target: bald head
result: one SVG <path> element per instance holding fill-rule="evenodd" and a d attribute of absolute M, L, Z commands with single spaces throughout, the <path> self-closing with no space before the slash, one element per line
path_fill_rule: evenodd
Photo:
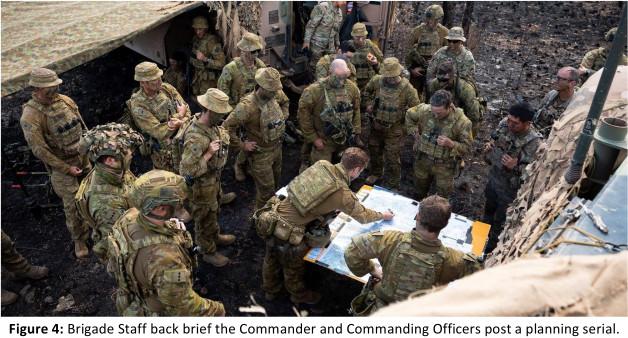
<path fill-rule="evenodd" d="M 336 59 L 331 62 L 330 69 L 330 73 L 335 75 L 338 77 L 345 77 L 349 76 L 350 72 L 346 62 L 344 60 L 340 59 Z"/>
<path fill-rule="evenodd" d="M 571 81 L 577 81 L 579 77 L 577 69 L 573 67 L 567 66 L 569 67 L 564 67 L 560 69 L 559 68 L 558 75 L 560 76 L 568 79 Z"/>

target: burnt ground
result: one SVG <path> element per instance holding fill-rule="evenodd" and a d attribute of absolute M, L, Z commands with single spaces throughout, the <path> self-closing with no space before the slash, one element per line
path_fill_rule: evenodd
<path fill-rule="evenodd" d="M 465 159 L 466 166 L 457 180 L 458 188 L 452 198 L 455 212 L 476 219 L 481 217 L 484 203 L 483 192 L 488 169 L 480 153 L 481 146 L 516 97 L 526 99 L 535 106 L 549 89 L 556 70 L 563 66 L 577 66 L 586 51 L 596 47 L 606 31 L 618 23 L 622 4 L 618 2 L 522 2 L 477 2 L 474 14 L 481 41 L 474 53 L 477 64 L 476 76 L 481 93 L 488 101 L 488 110 L 472 155 Z M 51 272 L 47 279 L 31 282 L 9 280 L 3 275 L 2 287 L 22 294 L 16 304 L 2 308 L 2 314 L 12 316 L 117 316 L 111 297 L 115 283 L 93 256 L 78 262 L 73 255 L 73 247 L 66 229 L 59 199 L 51 192 L 45 175 L 36 174 L 44 168 L 27 150 L 18 123 L 22 104 L 29 98 L 30 92 L 26 90 L 2 98 L 2 229 L 13 238 L 19 251 L 35 264 L 48 266 Z M 265 302 L 261 288 L 261 268 L 263 257 L 263 243 L 251 228 L 247 219 L 253 210 L 254 186 L 250 178 L 241 183 L 234 180 L 232 168 L 228 166 L 223 176 L 223 190 L 238 192 L 238 199 L 232 204 L 222 208 L 220 218 L 223 231 L 238 236 L 235 245 L 222 251 L 233 260 L 229 266 L 219 269 L 201 263 L 197 271 L 195 289 L 205 297 L 222 301 L 229 315 L 247 315 L 238 308 L 252 305 L 251 296 L 271 315 L 293 316 L 294 310 L 286 295 L 276 302 Z M 136 85 L 133 80 L 133 67 L 144 58 L 125 48 L 121 48 L 63 74 L 61 92 L 74 98 L 89 126 L 114 120 L 120 116 L 122 105 Z M 309 263 L 307 278 L 312 287 L 325 295 L 320 305 L 307 309 L 310 315 L 346 315 L 349 302 L 360 290 L 360 284 Z M 407 33 L 417 22 L 427 3 L 403 4 L 387 55 L 403 58 Z M 283 185 L 298 173 L 299 144 L 284 144 Z M 403 173 L 401 190 L 407 195 L 412 196 L 411 146 L 407 141 L 402 156 Z M 55 311 L 61 298 L 71 296 L 74 302 L 59 311 Z M 464 5 L 457 4 L 453 22 L 459 26 Z M 16 171 L 35 172 L 25 176 L 15 176 Z M 293 96 L 291 111 L 295 111 L 298 98 Z M 135 166 L 146 168 L 147 163 L 144 159 Z M 357 189 L 363 181 L 359 179 L 352 186 Z M 23 189 L 16 189 L 15 184 L 21 184 Z"/>

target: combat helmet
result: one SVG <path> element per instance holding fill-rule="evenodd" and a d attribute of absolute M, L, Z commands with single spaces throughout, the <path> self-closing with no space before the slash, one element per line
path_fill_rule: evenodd
<path fill-rule="evenodd" d="M 425 17 L 428 19 L 435 18 L 433 19 L 439 20 L 444 16 L 444 12 L 441 6 L 435 4 L 428 7 L 427 6 L 425 13 Z"/>
<path fill-rule="evenodd" d="M 90 161 L 94 163 L 102 156 L 111 156 L 123 160 L 125 153 L 129 150 L 133 150 L 144 142 L 143 136 L 138 132 L 132 129 L 129 125 L 113 122 L 102 125 L 99 125 L 89 130 L 83 134 L 79 143 L 79 152 L 83 155 L 87 155 Z"/>
<path fill-rule="evenodd" d="M 174 210 L 182 206 L 188 195 L 188 189 L 183 177 L 168 171 L 162 170 L 151 170 L 138 178 L 134 183 L 129 193 L 129 200 L 131 205 L 139 210 L 142 215 L 149 215 L 153 218 L 168 220 L 172 215 L 162 218 L 150 213 L 154 208 L 162 205 L 171 206 Z"/>
<path fill-rule="evenodd" d="M 192 24 L 192 28 L 196 29 L 199 28 L 203 28 L 208 29 L 209 27 L 208 21 L 205 17 L 201 16 L 199 16 L 194 18 Z"/>

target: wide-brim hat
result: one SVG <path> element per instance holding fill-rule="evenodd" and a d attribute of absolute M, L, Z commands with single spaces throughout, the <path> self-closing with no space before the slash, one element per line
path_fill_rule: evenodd
<path fill-rule="evenodd" d="M 159 78 L 163 75 L 163 71 L 153 62 L 142 62 L 135 67 L 135 72 L 134 79 L 137 81 L 151 81 Z"/>
<path fill-rule="evenodd" d="M 38 88 L 44 88 L 56 86 L 64 82 L 60 79 L 59 79 L 57 75 L 54 71 L 44 68 L 36 68 L 31 71 L 29 85 Z"/>
<path fill-rule="evenodd" d="M 229 105 L 229 97 L 225 93 L 220 90 L 216 88 L 209 88 L 205 94 L 197 96 L 197 100 L 203 107 L 212 111 L 219 114 L 226 114 L 232 111 L 233 109 L 231 105 Z"/>
<path fill-rule="evenodd" d="M 402 72 L 403 67 L 400 64 L 398 59 L 394 57 L 390 57 L 385 59 L 384 58 L 383 65 L 380 70 L 380 75 L 384 77 L 393 77 L 400 76 Z"/>
<path fill-rule="evenodd" d="M 356 37 L 367 36 L 368 34 L 368 32 L 365 24 L 360 22 L 357 23 L 352 26 L 351 36 Z"/>
<path fill-rule="evenodd" d="M 452 27 L 449 31 L 447 36 L 446 37 L 447 40 L 452 40 L 466 42 L 466 38 L 464 36 L 464 30 L 460 27 Z"/>
<path fill-rule="evenodd" d="M 255 78 L 256 83 L 261 87 L 266 90 L 271 91 L 277 91 L 282 89 L 283 87 L 280 79 L 281 77 L 280 73 L 275 69 L 271 67 L 261 68 L 256 71 Z"/>
<path fill-rule="evenodd" d="M 243 35 L 241 39 L 237 44 L 237 46 L 240 50 L 249 52 L 263 49 L 263 43 L 262 45 L 261 39 L 258 35 L 248 32 Z"/>

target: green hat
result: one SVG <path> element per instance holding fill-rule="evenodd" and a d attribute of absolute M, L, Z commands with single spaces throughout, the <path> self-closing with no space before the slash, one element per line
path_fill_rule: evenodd
<path fill-rule="evenodd" d="M 257 70 L 255 76 L 255 80 L 259 86 L 266 90 L 273 91 L 277 91 L 282 89 L 282 84 L 280 79 L 281 75 L 277 70 L 271 67 L 261 68 Z"/>
<path fill-rule="evenodd" d="M 136 208 L 144 215 L 148 215 L 156 207 L 163 205 L 171 206 L 174 208 L 183 204 L 188 195 L 188 189 L 185 182 L 185 179 L 181 176 L 165 170 L 152 170 L 138 177 L 129 192 L 129 199 L 131 206 Z"/>
<path fill-rule="evenodd" d="M 155 63 L 146 61 L 139 64 L 135 67 L 135 72 L 134 79 L 137 81 L 151 81 L 159 78 L 163 75 L 163 71 Z"/>
<path fill-rule="evenodd" d="M 455 40 L 465 42 L 466 38 L 464 36 L 464 30 L 460 27 L 452 27 L 449 31 L 448 35 L 446 37 L 447 40 Z"/>
<path fill-rule="evenodd" d="M 402 71 L 402 67 L 397 58 L 393 57 L 390 57 L 383 60 L 383 65 L 380 70 L 380 75 L 384 77 L 393 77 L 400 76 Z"/>
<path fill-rule="evenodd" d="M 240 41 L 237 43 L 237 47 L 241 50 L 250 52 L 251 51 L 259 50 L 263 49 L 263 43 L 262 45 L 261 38 L 257 35 L 249 32 L 245 32 Z"/>
<path fill-rule="evenodd" d="M 199 16 L 194 18 L 192 24 L 192 28 L 203 28 L 208 29 L 209 27 L 208 21 L 205 17 L 201 16 Z"/>
<path fill-rule="evenodd" d="M 365 38 L 368 34 L 366 27 L 367 26 L 363 23 L 359 22 L 355 24 L 352 26 L 351 36 L 355 37 L 359 37 L 364 36 Z"/>
<path fill-rule="evenodd" d="M 113 122 L 103 125 L 99 125 L 91 129 L 83 134 L 79 143 L 79 152 L 83 155 L 88 155 L 90 161 L 95 162 L 102 156 L 111 156 L 122 159 L 127 151 L 132 150 L 140 145 L 144 142 L 143 136 L 138 132 L 132 129 L 129 125 Z"/>
<path fill-rule="evenodd" d="M 444 12 L 441 6 L 437 5 L 433 4 L 435 5 L 431 5 L 426 9 L 425 14 L 426 18 L 430 19 L 428 18 L 440 19 L 444 16 Z"/>
<path fill-rule="evenodd" d="M 229 97 L 225 93 L 220 90 L 216 88 L 209 88 L 205 94 L 197 96 L 197 100 L 203 107 L 212 111 L 219 114 L 226 114 L 232 111 L 233 109 L 229 104 Z"/>
<path fill-rule="evenodd" d="M 605 40 L 609 42 L 612 42 L 616 34 L 617 30 L 616 26 L 615 28 L 610 29 L 605 35 Z"/>
<path fill-rule="evenodd" d="M 58 78 L 57 74 L 53 71 L 45 68 L 36 68 L 31 71 L 29 85 L 38 88 L 44 88 L 56 86 L 62 83 L 62 80 Z"/>

